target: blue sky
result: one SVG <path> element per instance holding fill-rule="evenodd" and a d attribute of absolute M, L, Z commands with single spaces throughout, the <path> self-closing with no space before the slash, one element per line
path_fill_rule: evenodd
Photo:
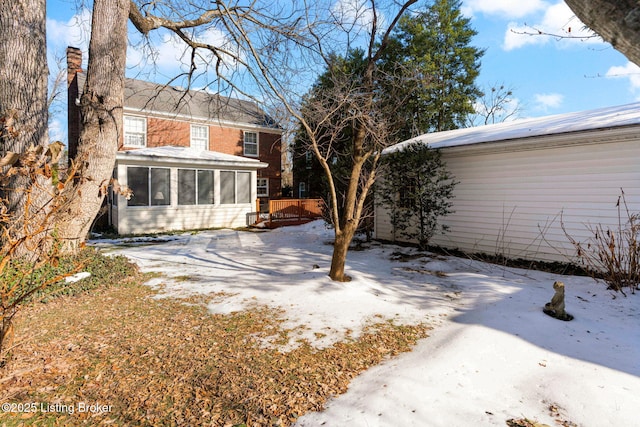
<path fill-rule="evenodd" d="M 471 19 L 471 25 L 478 32 L 473 45 L 486 49 L 477 83 L 483 88 L 502 83 L 511 89 L 520 109 L 519 118 L 534 117 L 629 103 L 640 100 L 640 69 L 609 45 L 596 38 L 578 38 L 589 34 L 583 30 L 584 26 L 561 0 L 462 0 L 462 12 Z M 63 57 L 67 45 L 78 46 L 86 51 L 88 43 L 87 30 L 90 26 L 89 12 L 80 13 L 76 6 L 79 0 L 47 0 L 49 64 L 55 73 L 55 58 Z M 143 53 L 130 49 L 128 55 L 129 77 L 148 78 L 163 83 L 175 74 L 180 46 L 158 34 L 153 42 L 163 46 L 154 71 L 142 70 Z M 52 138 L 66 141 L 66 114 L 57 112 L 52 119 Z M 522 34 L 536 32 L 536 30 L 554 34 L 573 35 L 575 39 L 559 39 L 554 37 Z M 209 34 L 210 39 L 220 38 L 220 34 Z M 354 2 L 359 0 L 335 0 L 345 2 Z"/>

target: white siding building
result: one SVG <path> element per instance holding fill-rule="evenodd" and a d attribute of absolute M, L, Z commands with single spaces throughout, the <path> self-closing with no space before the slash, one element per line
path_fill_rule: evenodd
<path fill-rule="evenodd" d="M 420 142 L 440 150 L 449 170 L 459 182 L 454 191 L 454 213 L 441 220 L 451 228 L 447 234 L 435 236 L 431 241 L 433 245 L 475 253 L 499 254 L 514 259 L 520 258 L 547 261 L 566 261 L 575 253 L 561 226 L 561 221 L 570 235 L 581 242 L 592 236 L 586 226 L 600 224 L 613 228 L 618 226 L 617 200 L 623 189 L 631 212 L 640 212 L 640 103 L 622 106 L 498 124 L 423 135 L 392 147 L 386 151 L 402 149 L 405 144 Z M 379 205 L 376 210 L 376 236 L 381 239 L 395 240 L 388 215 Z"/>
<path fill-rule="evenodd" d="M 126 185 L 133 191 L 133 195 L 128 201 L 123 195 L 112 195 L 112 202 L 109 208 L 110 222 L 119 234 L 134 234 L 207 228 L 245 226 L 247 214 L 255 210 L 257 170 L 268 165 L 257 160 L 215 152 L 179 147 L 164 146 L 160 147 L 118 152 L 114 175 L 120 185 Z"/>

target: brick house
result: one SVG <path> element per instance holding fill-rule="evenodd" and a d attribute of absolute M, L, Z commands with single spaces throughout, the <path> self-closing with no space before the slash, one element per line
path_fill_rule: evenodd
<path fill-rule="evenodd" d="M 177 164 L 187 162 L 188 155 L 192 152 L 195 163 L 203 167 L 203 162 L 213 162 L 206 167 L 219 170 L 225 165 L 241 165 L 243 170 L 253 169 L 251 187 L 248 193 L 253 197 L 250 208 L 255 211 L 255 198 L 259 198 L 261 202 L 281 197 L 281 128 L 256 103 L 222 96 L 202 91 L 190 90 L 127 78 L 125 86 L 125 96 L 123 118 L 123 130 L 119 143 L 119 152 L 117 156 L 116 173 L 126 174 L 126 169 L 120 170 L 118 165 L 135 156 L 140 163 L 141 155 L 148 155 L 147 167 L 152 167 L 154 160 L 166 154 Z M 68 121 L 69 155 L 72 159 L 76 154 L 81 123 L 80 112 L 77 104 L 85 79 L 81 66 L 83 52 L 70 46 L 67 50 L 68 80 Z M 176 208 L 179 197 L 177 184 L 173 184 L 175 190 L 172 194 L 176 200 L 167 201 Z M 215 153 L 239 157 L 231 163 L 229 157 L 215 155 Z M 171 180 L 177 181 L 177 171 L 172 171 Z M 222 226 L 217 223 L 208 225 L 203 223 L 198 226 Z M 120 183 L 128 180 L 122 176 L 117 176 Z M 136 150 L 136 156 L 127 155 L 132 150 Z M 157 151 L 165 146 L 174 148 Z M 226 161 L 221 164 L 217 164 L 221 158 Z M 234 227 L 240 222 L 236 218 Z M 127 228 L 127 232 L 138 232 Z"/>

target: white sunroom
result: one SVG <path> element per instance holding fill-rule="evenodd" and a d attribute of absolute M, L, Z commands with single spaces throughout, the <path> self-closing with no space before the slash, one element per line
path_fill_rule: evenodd
<path fill-rule="evenodd" d="M 257 170 L 268 165 L 257 160 L 215 152 L 181 147 L 166 146 L 118 152 L 114 176 L 120 185 L 126 185 L 134 194 L 128 199 L 121 195 L 113 195 L 109 208 L 109 222 L 119 234 L 134 234 L 221 227 L 240 227 L 246 225 L 247 215 L 255 210 L 255 203 L 257 196 Z"/>

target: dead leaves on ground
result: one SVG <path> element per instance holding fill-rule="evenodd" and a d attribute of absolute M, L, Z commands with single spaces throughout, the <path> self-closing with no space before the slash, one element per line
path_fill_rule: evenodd
<path fill-rule="evenodd" d="M 131 285 L 38 305 L 25 310 L 17 324 L 20 335 L 39 334 L 37 338 L 15 349 L 11 363 L 0 371 L 0 379 L 6 379 L 0 392 L 1 402 L 39 402 L 75 405 L 80 403 L 110 405 L 110 411 L 99 413 L 0 413 L 0 425 L 40 425 L 46 422 L 55 425 L 147 425 L 286 426 L 308 411 L 321 410 L 329 397 L 345 393 L 350 381 L 361 372 L 389 357 L 411 349 L 417 340 L 427 336 L 428 326 L 402 326 L 386 323 L 372 325 L 356 339 L 349 339 L 319 351 L 304 341 L 292 351 L 284 352 L 261 345 L 261 338 L 281 335 L 287 338 L 277 314 L 267 307 L 226 315 L 212 315 L 206 312 L 205 301 L 191 301 L 187 304 L 171 299 L 153 299 L 153 291 L 143 286 Z"/>

